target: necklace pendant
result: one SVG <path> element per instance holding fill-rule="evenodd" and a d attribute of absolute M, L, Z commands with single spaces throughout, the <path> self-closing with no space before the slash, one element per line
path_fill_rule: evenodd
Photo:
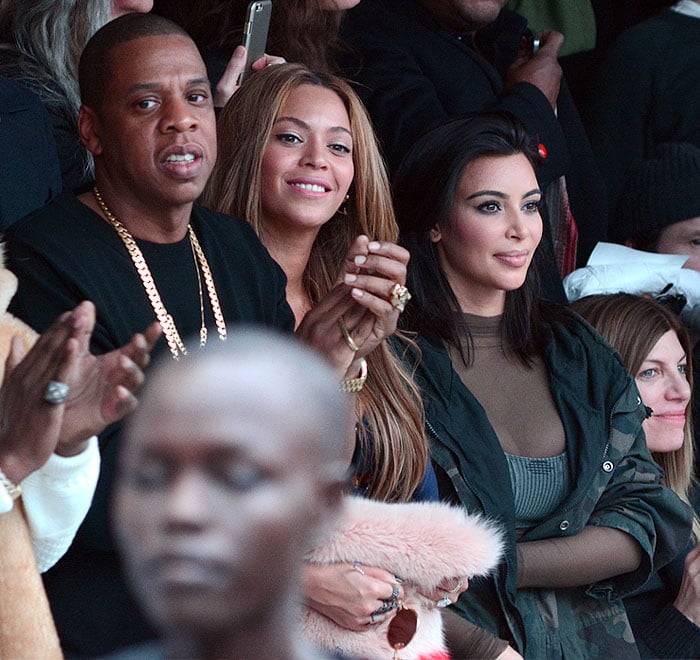
<path fill-rule="evenodd" d="M 200 348 L 202 348 L 206 345 L 207 341 L 208 332 L 207 327 L 203 325 L 200 329 Z"/>

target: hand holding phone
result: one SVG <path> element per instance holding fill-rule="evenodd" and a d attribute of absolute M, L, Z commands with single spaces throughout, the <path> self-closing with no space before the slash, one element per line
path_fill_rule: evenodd
<path fill-rule="evenodd" d="M 241 84 L 244 80 L 252 71 L 252 64 L 259 59 L 264 56 L 265 52 L 272 8 L 272 0 L 253 0 L 248 6 L 245 26 L 244 31 L 244 45 L 246 49 L 246 64 L 238 82 Z"/>

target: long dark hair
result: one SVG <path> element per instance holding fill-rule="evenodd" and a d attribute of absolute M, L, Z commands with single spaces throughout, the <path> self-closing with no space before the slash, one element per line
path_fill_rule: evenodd
<path fill-rule="evenodd" d="M 400 230 L 400 243 L 411 252 L 407 283 L 413 297 L 402 316 L 402 327 L 430 339 L 441 341 L 462 351 L 467 364 L 471 359 L 471 336 L 454 292 L 440 264 L 435 244 L 430 237 L 431 228 L 448 223 L 453 202 L 463 171 L 473 160 L 486 156 L 503 156 L 523 154 L 536 166 L 536 154 L 532 141 L 519 121 L 506 113 L 482 113 L 450 121 L 432 130 L 417 141 L 401 163 L 394 181 L 394 203 Z M 543 335 L 539 297 L 539 248 L 535 253 L 524 283 L 519 289 L 507 292 L 501 327 L 503 346 L 527 364 L 538 349 Z"/>

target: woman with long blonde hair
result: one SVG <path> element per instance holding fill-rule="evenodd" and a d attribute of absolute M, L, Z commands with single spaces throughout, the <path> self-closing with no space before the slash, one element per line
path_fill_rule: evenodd
<path fill-rule="evenodd" d="M 398 235 L 385 168 L 366 111 L 349 85 L 339 78 L 311 71 L 302 65 L 286 64 L 267 68 L 250 78 L 234 95 L 218 118 L 218 161 L 201 201 L 210 208 L 247 219 L 287 276 L 287 298 L 296 317 L 297 335 L 321 346 L 356 393 L 354 485 L 367 496 L 385 502 L 403 502 L 426 495 L 419 492 L 429 484 L 432 498 L 437 496 L 434 474 L 428 463 L 419 391 L 384 338 L 394 334 L 399 314 L 409 296 L 404 284 L 409 253 L 395 244 Z M 381 605 L 403 591 L 395 576 L 379 567 L 336 564 L 307 570 L 306 595 L 310 605 L 344 627 L 357 630 L 386 619 L 388 611 Z M 459 588 L 450 597 L 456 600 Z"/>
<path fill-rule="evenodd" d="M 289 64 L 271 67 L 259 73 L 236 94 L 219 117 L 219 152 L 217 164 L 202 199 L 205 205 L 222 212 L 247 219 L 286 273 L 288 299 L 296 317 L 298 335 L 318 331 L 318 318 L 326 313 L 330 293 L 334 306 L 337 296 L 344 296 L 347 305 L 350 289 L 345 285 L 334 287 L 345 264 L 357 250 L 358 236 L 361 244 L 379 242 L 388 256 L 381 257 L 387 267 L 395 271 L 396 281 L 405 276 L 406 252 L 393 244 L 398 235 L 385 171 L 368 118 L 359 100 L 346 82 L 335 77 L 314 73 L 300 65 Z M 351 163 L 354 173 L 346 181 L 347 186 L 334 198 L 341 203 L 328 218 L 322 218 L 326 206 L 319 209 L 321 219 L 309 227 L 285 226 L 266 211 L 266 178 L 264 172 L 266 147 L 273 141 L 298 139 L 284 134 L 272 136 L 279 128 L 279 117 L 292 92 L 314 88 L 338 98 L 347 112 L 351 134 Z M 353 340 L 361 349 L 349 354 L 337 315 L 326 325 L 344 354 L 340 360 L 367 354 L 368 372 L 366 385 L 357 395 L 358 418 L 365 420 L 359 434 L 367 441 L 371 433 L 374 459 L 373 479 L 367 492 L 376 499 L 402 501 L 409 500 L 424 475 L 427 451 L 420 425 L 421 416 L 420 399 L 413 383 L 382 338 L 395 330 L 395 320 L 387 322 L 383 336 L 369 332 L 364 346 L 353 330 Z M 379 285 L 387 285 L 387 299 L 396 282 L 386 277 Z M 398 317 L 397 311 L 390 303 L 384 305 L 383 313 Z M 323 167 L 310 167 L 316 178 L 323 179 Z M 375 315 L 369 312 L 363 322 L 377 323 Z M 314 198 L 307 206 L 321 207 Z M 342 322 L 351 326 L 346 313 Z"/>
<path fill-rule="evenodd" d="M 619 293 L 587 296 L 571 304 L 572 308 L 592 324 L 619 353 L 625 366 L 635 379 L 643 402 L 651 411 L 643 426 L 648 447 L 654 459 L 664 470 L 665 484 L 687 503 L 696 503 L 693 529 L 692 550 L 681 553 L 669 567 L 663 569 L 640 590 L 624 600 L 641 657 L 697 657 L 700 653 L 700 545 L 700 524 L 697 513 L 697 494 L 694 479 L 694 448 L 691 413 L 692 373 L 692 348 L 687 331 L 676 314 L 665 305 L 650 297 Z"/>

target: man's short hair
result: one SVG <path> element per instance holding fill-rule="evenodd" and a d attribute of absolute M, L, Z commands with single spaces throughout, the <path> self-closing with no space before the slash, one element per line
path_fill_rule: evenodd
<path fill-rule="evenodd" d="M 117 46 L 143 37 L 178 35 L 190 38 L 187 32 L 180 26 L 166 18 L 151 13 L 130 13 L 111 21 L 98 30 L 87 43 L 82 53 L 79 64 L 79 84 L 82 104 L 92 108 L 98 108 L 104 99 L 111 76 L 111 52 Z"/>

